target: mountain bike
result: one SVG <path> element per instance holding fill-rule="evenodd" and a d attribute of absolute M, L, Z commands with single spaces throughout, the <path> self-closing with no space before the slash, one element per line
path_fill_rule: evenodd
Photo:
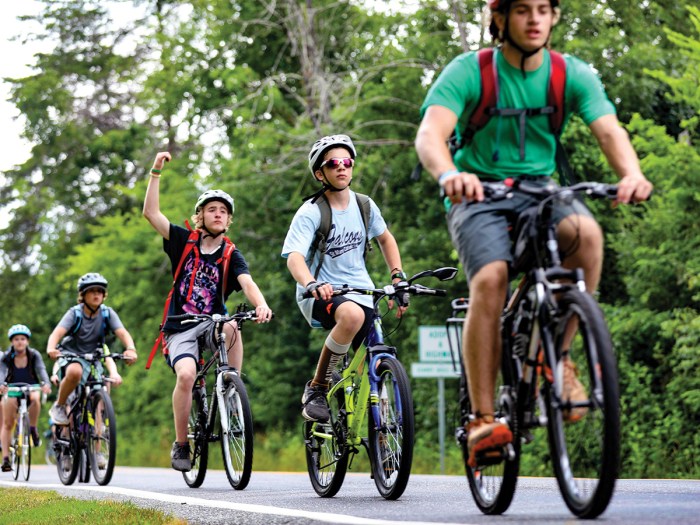
<path fill-rule="evenodd" d="M 223 329 L 225 324 L 231 321 L 237 321 L 239 331 L 244 322 L 257 320 L 255 310 L 238 312 L 231 315 L 187 314 L 169 317 L 170 320 L 179 321 L 183 324 L 207 322 L 212 324 L 212 331 L 207 331 L 198 339 L 199 349 L 198 371 L 193 388 L 193 400 L 188 425 L 188 437 L 191 453 L 191 470 L 182 474 L 189 487 L 196 488 L 202 485 L 207 471 L 209 443 L 220 441 L 225 469 L 230 485 L 237 490 L 243 490 L 248 485 L 252 471 L 253 449 L 253 427 L 252 414 L 246 389 L 238 371 L 228 364 L 227 345 Z M 204 338 L 213 336 L 217 349 L 206 363 L 203 358 L 204 352 L 209 348 Z M 211 392 L 207 395 L 206 382 L 206 375 L 216 364 L 216 378 Z"/>
<path fill-rule="evenodd" d="M 408 376 L 397 356 L 397 348 L 385 344 L 381 317 L 378 306 L 381 300 L 406 291 L 412 295 L 444 296 L 446 291 L 426 287 L 412 282 L 430 275 L 443 281 L 455 278 L 456 268 L 441 268 L 436 270 L 420 272 L 404 282 L 377 289 L 356 288 L 345 285 L 334 290 L 333 295 L 360 294 L 374 297 L 374 317 L 369 333 L 349 364 L 346 356 L 342 369 L 333 373 L 333 380 L 327 395 L 331 418 L 325 423 L 308 421 L 304 423 L 304 435 L 308 473 L 315 492 L 322 497 L 333 497 L 342 486 L 346 472 L 361 445 L 368 451 L 373 478 L 379 492 L 385 499 L 394 500 L 402 495 L 408 482 L 412 462 L 414 438 L 414 417 L 412 395 Z M 305 291 L 305 297 L 311 296 Z"/>
<path fill-rule="evenodd" d="M 30 424 L 28 407 L 30 399 L 30 394 L 35 391 L 41 391 L 41 385 L 32 385 L 25 383 L 13 383 L 8 386 L 8 397 L 13 397 L 18 399 L 17 415 L 9 451 L 9 455 L 14 479 L 18 480 L 21 470 L 24 481 L 28 481 L 30 475 L 31 463 Z"/>
<path fill-rule="evenodd" d="M 124 359 L 121 353 L 106 353 L 100 346 L 92 353 L 77 354 L 59 346 L 60 357 L 71 359 L 79 358 L 89 364 L 91 371 L 85 384 L 80 383 L 67 399 L 69 424 L 65 426 L 54 425 L 53 444 L 59 478 L 64 485 L 72 485 L 77 477 L 80 482 L 89 483 L 91 471 L 98 485 L 107 485 L 112 477 L 116 459 L 117 431 L 114 409 L 107 387 L 110 378 L 105 376 L 103 363 L 107 356 L 115 360 Z"/>
<path fill-rule="evenodd" d="M 456 352 L 462 369 L 460 391 L 461 426 L 457 428 L 456 437 L 462 448 L 468 482 L 477 507 L 486 514 L 500 514 L 508 508 L 514 495 L 519 469 L 521 445 L 533 441 L 532 429 L 546 426 L 554 472 L 564 501 L 573 514 L 582 518 L 594 518 L 605 510 L 612 496 L 619 470 L 620 452 L 620 422 L 618 377 L 611 339 L 603 314 L 595 300 L 586 291 L 582 269 L 563 268 L 552 213 L 553 203 L 570 203 L 580 195 L 601 199 L 615 199 L 617 189 L 614 185 L 585 182 L 562 188 L 551 182 L 545 185 L 510 180 L 503 183 L 483 183 L 486 198 L 493 200 L 510 198 L 518 191 L 532 198 L 533 207 L 523 213 L 512 232 L 514 241 L 512 273 L 525 273 L 507 300 L 501 317 L 502 363 L 495 394 L 495 418 L 508 424 L 513 434 L 513 442 L 502 450 L 478 455 L 475 469 L 468 465 L 467 435 L 464 426 L 473 418 L 461 351 Z M 588 397 L 585 401 L 573 403 L 563 398 L 564 363 L 568 353 Z M 460 330 L 469 307 L 468 298 L 452 300 L 453 314 L 447 321 L 448 341 L 461 345 Z"/>

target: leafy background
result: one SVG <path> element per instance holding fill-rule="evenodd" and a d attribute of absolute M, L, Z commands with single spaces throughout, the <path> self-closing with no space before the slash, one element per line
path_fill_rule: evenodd
<path fill-rule="evenodd" d="M 9 225 L 0 232 L 0 326 L 26 322 L 34 332 L 33 346 L 43 350 L 49 333 L 75 298 L 75 280 L 86 271 L 101 271 L 110 281 L 108 304 L 115 308 L 136 340 L 143 363 L 155 338 L 171 276 L 160 238 L 140 215 L 148 170 L 156 152 L 167 149 L 175 156 L 162 177 L 162 210 L 176 224 L 188 217 L 196 197 L 204 188 L 219 187 L 234 195 L 237 207 L 231 234 L 277 317 L 271 325 L 246 328 L 245 378 L 252 398 L 256 433 L 255 469 L 304 469 L 299 400 L 304 382 L 313 370 L 322 335 L 307 328 L 294 302 L 293 283 L 279 254 L 291 216 L 314 185 L 305 165 L 309 145 L 321 134 L 348 132 L 360 149 L 353 187 L 375 198 L 399 243 L 407 272 L 458 263 L 447 234 L 435 184 L 426 176 L 415 183 L 408 177 L 417 160 L 413 147 L 420 104 L 432 80 L 455 55 L 484 45 L 483 1 L 425 0 L 415 8 L 376 11 L 359 1 L 124 0 L 120 1 L 44 0 L 40 32 L 22 37 L 56 42 L 53 51 L 37 54 L 34 74 L 12 80 L 12 99 L 26 120 L 24 136 L 35 144 L 26 163 L 4 173 L 0 183 L 0 205 L 11 211 Z M 623 477 L 700 477 L 700 350 L 700 255 L 697 217 L 700 173 L 697 114 L 700 104 L 700 11 L 693 1 L 568 0 L 553 36 L 554 47 L 590 62 L 600 74 L 656 191 L 647 205 L 612 209 L 596 203 L 594 209 L 607 234 L 605 270 L 599 294 L 615 342 L 622 387 Z M 148 373 L 141 364 L 124 370 L 125 384 L 113 392 L 119 420 L 119 464 L 167 465 L 169 444 L 173 438 L 170 394 L 175 377 L 160 359 Z M 415 472 L 438 471 L 436 381 L 413 380 L 418 430 Z M 565 134 L 565 145 L 580 179 L 616 180 L 584 124 L 574 119 Z M 391 336 L 406 366 L 417 359 L 417 325 L 442 323 L 450 313 L 448 300 L 414 300 L 410 315 Z M 544 435 L 525 449 L 524 474 L 551 474 Z M 457 425 L 456 383 L 448 381 L 448 429 Z M 388 279 L 377 249 L 369 264 L 377 284 Z M 448 445 L 447 472 L 462 472 L 457 446 Z M 452 297 L 466 293 L 464 275 L 448 285 Z M 115 8 L 130 12 L 127 23 L 112 21 Z"/>

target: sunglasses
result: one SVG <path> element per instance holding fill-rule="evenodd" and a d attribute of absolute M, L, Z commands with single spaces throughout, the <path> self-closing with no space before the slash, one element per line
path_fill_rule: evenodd
<path fill-rule="evenodd" d="M 332 169 L 338 168 L 342 164 L 346 168 L 350 168 L 354 166 L 354 159 L 350 158 L 330 158 L 323 162 L 319 167 L 320 168 L 327 166 Z"/>

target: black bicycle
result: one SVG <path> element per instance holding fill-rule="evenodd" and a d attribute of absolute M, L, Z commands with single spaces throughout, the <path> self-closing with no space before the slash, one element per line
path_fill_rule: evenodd
<path fill-rule="evenodd" d="M 225 468 L 229 482 L 234 489 L 243 490 L 248 485 L 252 471 L 253 451 L 253 425 L 252 414 L 246 389 L 238 371 L 228 364 L 227 344 L 223 329 L 225 324 L 231 321 L 237 321 L 239 331 L 243 322 L 257 320 L 255 310 L 238 312 L 231 315 L 186 314 L 177 316 L 169 316 L 170 320 L 178 321 L 182 324 L 208 322 L 212 324 L 212 332 L 208 331 L 199 338 L 199 355 L 198 370 L 193 389 L 193 400 L 188 425 L 188 437 L 191 453 L 191 470 L 182 474 L 189 487 L 196 488 L 202 485 L 207 471 L 209 443 L 220 441 Z M 208 347 L 204 338 L 213 336 L 216 341 L 217 349 L 208 361 L 204 361 L 203 355 Z M 206 385 L 206 376 L 210 369 L 216 365 L 216 378 L 214 386 L 208 395 Z"/>
<path fill-rule="evenodd" d="M 78 358 L 90 364 L 90 373 L 85 384 L 80 383 L 68 399 L 69 424 L 65 426 L 54 425 L 53 445 L 55 453 L 59 478 L 64 485 L 71 485 L 78 478 L 79 482 L 89 483 L 91 471 L 98 485 L 107 485 L 112 477 L 116 460 L 117 433 L 115 412 L 107 387 L 109 380 L 105 375 L 103 362 L 108 357 L 117 360 L 124 359 L 121 353 L 107 353 L 99 346 L 93 353 L 77 354 L 59 346 L 60 356 L 69 360 Z"/>
<path fill-rule="evenodd" d="M 508 299 L 501 317 L 502 363 L 495 394 L 495 418 L 508 424 L 513 434 L 513 443 L 499 452 L 478 455 L 476 468 L 469 467 L 465 425 L 473 418 L 460 350 L 461 377 L 460 394 L 461 425 L 455 434 L 462 447 L 469 486 L 477 506 L 486 514 L 500 514 L 508 508 L 514 495 L 519 469 L 521 444 L 534 440 L 531 429 L 547 426 L 551 459 L 560 490 L 567 507 L 579 518 L 594 518 L 605 510 L 612 496 L 619 470 L 620 454 L 620 418 L 618 377 L 611 339 L 603 314 L 593 297 L 586 292 L 583 273 L 580 268 L 571 270 L 563 267 L 551 211 L 554 203 L 570 203 L 579 195 L 602 199 L 614 199 L 618 189 L 613 185 L 585 182 L 568 187 L 560 187 L 555 184 L 540 185 L 521 181 L 507 181 L 503 183 L 483 183 L 486 198 L 493 200 L 511 198 L 515 192 L 521 192 L 533 198 L 534 206 L 523 214 L 513 230 L 514 248 L 513 273 L 525 273 Z M 469 305 L 468 300 L 459 298 L 452 302 L 453 314 L 447 321 L 450 343 L 454 340 L 461 344 L 460 330 Z M 571 402 L 563 397 L 565 367 L 568 374 L 576 374 L 585 391 L 585 401 Z"/>

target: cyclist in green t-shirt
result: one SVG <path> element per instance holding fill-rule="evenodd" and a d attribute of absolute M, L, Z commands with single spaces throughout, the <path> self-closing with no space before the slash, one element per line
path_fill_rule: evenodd
<path fill-rule="evenodd" d="M 448 227 L 469 281 L 470 306 L 463 333 L 464 359 L 475 419 L 467 428 L 470 454 L 505 445 L 513 439 L 508 426 L 493 419 L 494 385 L 500 362 L 499 320 L 508 286 L 508 264 L 512 259 L 503 202 L 499 203 L 500 213 L 485 202 L 481 180 L 501 180 L 509 177 L 524 178 L 545 185 L 556 168 L 556 138 L 550 128 L 548 116 L 543 114 L 526 117 L 523 127 L 520 115 L 497 113 L 452 157 L 446 141 L 455 130 L 458 136 L 467 125 L 481 95 L 481 76 L 476 53 L 465 53 L 452 61 L 432 85 L 421 108 L 422 121 L 416 139 L 416 149 L 423 165 L 437 181 L 449 199 Z M 497 108 L 541 108 L 547 105 L 551 56 L 548 47 L 551 30 L 559 18 L 559 0 L 487 0 L 492 16 L 490 33 L 499 44 L 493 56 L 498 78 Z M 588 125 L 609 162 L 620 177 L 617 202 L 626 203 L 647 200 L 653 186 L 644 176 L 627 134 L 618 121 L 613 107 L 592 67 L 573 57 L 565 56 L 566 72 L 564 124 L 574 112 Z M 565 267 L 583 267 L 587 289 L 592 293 L 597 287 L 602 267 L 603 237 L 600 227 L 582 203 L 577 201 L 555 209 L 560 241 L 571 248 L 564 261 Z M 578 401 L 584 392 L 571 365 L 565 367 L 564 397 L 572 401 Z M 522 213 L 522 202 L 512 198 L 510 214 Z M 480 202 L 474 206 L 466 206 L 469 201 Z"/>

